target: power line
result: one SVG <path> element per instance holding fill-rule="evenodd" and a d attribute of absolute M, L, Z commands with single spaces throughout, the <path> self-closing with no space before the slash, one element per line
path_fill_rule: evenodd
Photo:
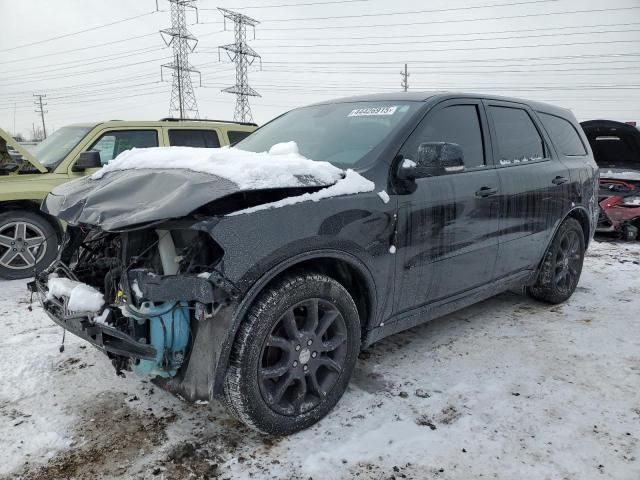
<path fill-rule="evenodd" d="M 12 51 L 17 49 L 40 44 L 88 32 L 126 22 L 136 19 L 144 17 L 156 13 L 156 11 L 152 11 L 131 17 L 126 18 L 105 24 L 96 26 L 89 28 L 66 34 L 38 41 L 20 45 L 0 50 L 2 52 Z"/>
<path fill-rule="evenodd" d="M 225 9 L 219 8 L 225 21 L 225 30 L 227 19 L 232 21 L 234 25 L 234 31 L 235 43 L 221 46 L 218 48 L 225 50 L 236 66 L 236 83 L 234 86 L 225 88 L 221 91 L 228 93 L 236 94 L 236 104 L 234 114 L 234 121 L 248 122 L 252 122 L 252 115 L 249 100 L 249 96 L 260 97 L 259 93 L 249 86 L 248 79 L 248 66 L 252 64 L 256 59 L 261 59 L 260 55 L 247 44 L 246 37 L 246 30 L 247 26 L 253 27 L 255 36 L 255 26 L 260 23 L 252 18 L 240 13 Z"/>
<path fill-rule="evenodd" d="M 628 23 L 616 23 L 584 25 L 569 25 L 552 27 L 534 28 L 524 28 L 509 30 L 455 33 L 454 32 L 413 35 L 407 35 L 403 33 L 387 36 L 380 35 L 350 36 L 337 37 L 333 35 L 329 38 L 333 40 L 351 40 L 413 38 L 422 38 L 464 36 L 513 33 L 532 32 L 556 30 L 561 30 L 564 32 L 549 34 L 546 35 L 553 36 L 578 35 L 606 33 L 616 33 L 635 32 L 639 30 L 613 30 L 589 32 L 583 30 L 589 28 L 612 27 L 623 27 L 640 25 L 640 22 L 630 22 Z M 255 40 L 259 42 L 266 41 L 289 41 L 291 38 L 283 37 L 272 37 L 268 38 L 259 38 Z M 523 35 L 519 36 L 499 37 L 493 37 L 487 38 L 492 40 L 497 39 L 522 38 L 537 38 L 540 36 L 534 35 Z M 299 40 L 326 40 L 328 36 L 316 37 L 305 37 L 295 36 Z M 582 31 L 565 33 L 564 31 L 570 29 L 579 29 Z"/>
<path fill-rule="evenodd" d="M 252 9 L 273 8 L 285 7 L 302 6 L 326 5 L 333 4 L 341 4 L 356 3 L 367 2 L 371 0 L 331 0 L 322 2 L 318 1 L 300 3 L 286 4 L 279 4 L 248 6 L 238 7 L 234 7 L 238 10 Z M 200 10 L 217 10 L 217 8 L 203 8 Z"/>
<path fill-rule="evenodd" d="M 13 64 L 19 62 L 27 61 L 31 60 L 45 57 L 49 57 L 69 53 L 73 53 L 84 50 L 93 49 L 104 46 L 109 46 L 114 44 L 121 43 L 128 41 L 157 35 L 157 32 L 154 32 L 146 34 L 130 37 L 124 39 L 118 40 L 82 47 L 39 55 L 28 57 L 23 57 L 19 58 L 9 61 L 4 62 L 0 62 L 0 65 L 7 64 Z"/>
<path fill-rule="evenodd" d="M 299 30 L 302 28 L 309 30 L 343 29 L 387 27 L 396 26 L 405 27 L 419 25 L 426 25 L 473 22 L 491 20 L 489 21 L 511 19 L 552 16 L 558 15 L 588 13 L 599 13 L 628 10 L 640 9 L 640 5 L 631 7 L 621 7 L 601 9 L 576 10 L 557 12 L 549 12 L 502 16 L 485 17 L 465 19 L 433 20 L 429 21 L 417 22 L 387 23 L 380 24 L 352 25 L 315 26 L 295 27 L 263 28 L 263 31 L 278 31 Z M 290 21 L 305 20 L 303 19 L 287 19 Z M 352 17 L 359 18 L 362 16 L 358 15 Z M 350 18 L 348 16 L 340 18 Z M 372 14 L 369 16 L 377 16 Z"/>

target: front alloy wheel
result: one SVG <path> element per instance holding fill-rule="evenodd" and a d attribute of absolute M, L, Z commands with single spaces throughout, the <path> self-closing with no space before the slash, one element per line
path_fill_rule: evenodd
<path fill-rule="evenodd" d="M 55 258 L 57 247 L 57 236 L 55 230 L 45 219 L 34 213 L 17 211 L 10 211 L 0 215 L 0 278 L 15 279 L 25 278 L 33 275 L 36 267 L 40 268 L 45 267 Z"/>
<path fill-rule="evenodd" d="M 284 277 L 266 288 L 255 302 L 241 325 L 233 345 L 224 387 L 225 401 L 231 413 L 247 425 L 265 433 L 280 435 L 287 435 L 308 427 L 323 418 L 336 404 L 346 389 L 360 349 L 360 323 L 357 308 L 347 290 L 336 279 L 320 274 L 304 272 Z"/>
<path fill-rule="evenodd" d="M 347 356 L 347 329 L 344 319 L 336 306 L 319 298 L 310 298 L 286 310 L 273 327 L 262 348 L 261 365 L 258 374 L 261 392 L 266 403 L 275 411 L 284 415 L 295 415 L 305 413 L 316 407 L 333 387 L 339 378 Z"/>

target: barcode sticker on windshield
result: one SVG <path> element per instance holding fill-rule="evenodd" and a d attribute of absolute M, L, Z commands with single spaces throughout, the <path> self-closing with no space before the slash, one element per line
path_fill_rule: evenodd
<path fill-rule="evenodd" d="M 348 117 L 371 116 L 389 115 L 393 115 L 396 111 L 398 107 L 396 106 L 387 106 L 383 107 L 377 107 L 361 108 L 352 110 L 348 115 Z"/>

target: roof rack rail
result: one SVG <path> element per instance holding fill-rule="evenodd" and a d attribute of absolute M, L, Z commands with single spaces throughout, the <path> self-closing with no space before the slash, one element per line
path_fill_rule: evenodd
<path fill-rule="evenodd" d="M 251 126 L 259 126 L 255 123 L 251 122 L 243 122 L 227 120 L 203 119 L 183 119 L 170 117 L 160 118 L 159 122 L 160 121 L 172 122 L 189 121 L 215 122 L 220 123 L 226 123 L 242 125 Z"/>

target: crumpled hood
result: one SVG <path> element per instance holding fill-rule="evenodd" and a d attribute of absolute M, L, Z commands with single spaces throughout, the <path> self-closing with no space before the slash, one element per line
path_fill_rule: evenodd
<path fill-rule="evenodd" d="M 242 188 L 232 181 L 212 174 L 179 169 L 137 169 L 133 170 L 117 170 L 106 173 L 98 179 L 84 177 L 78 180 L 66 183 L 54 189 L 47 197 L 41 207 L 43 211 L 71 224 L 87 224 L 97 226 L 105 230 L 114 230 L 160 220 L 184 217 L 200 207 L 214 201 L 235 193 L 250 190 Z M 301 178 L 299 184 L 291 187 L 310 187 L 314 189 L 328 185 L 311 177 Z"/>

